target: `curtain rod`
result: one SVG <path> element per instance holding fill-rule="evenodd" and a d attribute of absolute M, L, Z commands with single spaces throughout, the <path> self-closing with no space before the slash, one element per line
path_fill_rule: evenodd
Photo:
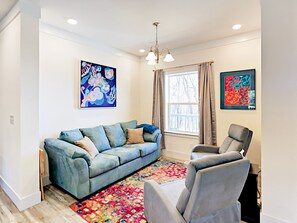
<path fill-rule="evenodd" d="M 191 66 L 198 65 L 198 66 L 202 64 L 202 63 L 206 63 L 209 62 L 211 64 L 215 62 L 213 61 L 209 61 L 205 62 L 199 63 L 184 65 L 173 67 L 161 69 L 163 70 L 174 69 L 186 67 Z M 153 71 L 155 71 L 154 69 Z"/>

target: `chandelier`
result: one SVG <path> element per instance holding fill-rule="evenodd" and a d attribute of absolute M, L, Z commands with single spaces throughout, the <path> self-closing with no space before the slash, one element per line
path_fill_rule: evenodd
<path fill-rule="evenodd" d="M 160 50 L 158 44 L 158 26 L 161 24 L 158 22 L 154 22 L 153 24 L 156 28 L 156 38 L 155 45 L 153 46 L 151 46 L 150 51 L 145 59 L 148 60 L 148 65 L 154 65 L 157 63 L 159 63 L 159 60 L 162 55 L 163 52 L 166 51 L 167 51 L 167 53 L 163 61 L 166 62 L 172 62 L 175 60 L 168 49 L 166 49 Z"/>

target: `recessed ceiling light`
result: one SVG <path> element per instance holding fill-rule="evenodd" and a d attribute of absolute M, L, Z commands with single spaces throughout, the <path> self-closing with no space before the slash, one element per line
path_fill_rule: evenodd
<path fill-rule="evenodd" d="M 76 25 L 78 23 L 77 20 L 70 18 L 69 19 L 68 17 L 67 22 L 72 25 Z"/>
<path fill-rule="evenodd" d="M 238 30 L 243 26 L 241 24 L 236 24 L 232 26 L 232 29 L 234 30 Z"/>
<path fill-rule="evenodd" d="M 141 53 L 144 53 L 145 51 L 145 49 L 139 49 L 140 54 Z"/>

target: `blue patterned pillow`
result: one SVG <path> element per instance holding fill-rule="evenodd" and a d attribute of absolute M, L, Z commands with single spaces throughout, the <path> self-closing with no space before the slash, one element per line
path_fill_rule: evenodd
<path fill-rule="evenodd" d="M 79 129 L 75 129 L 73 130 L 61 131 L 59 138 L 61 140 L 74 144 L 74 142 L 79 140 L 83 139 L 83 136 Z"/>
<path fill-rule="evenodd" d="M 144 128 L 144 132 L 149 132 L 147 133 L 153 134 L 155 130 L 160 129 L 158 127 L 153 125 L 147 124 L 141 124 L 136 127 L 138 128 Z"/>
<path fill-rule="evenodd" d="M 108 138 L 107 138 L 104 130 L 102 126 L 96 126 L 98 127 L 90 128 L 84 128 L 80 129 L 80 130 L 84 136 L 87 136 L 95 145 L 98 151 L 101 152 L 107 150 L 111 148 L 109 142 Z"/>
<path fill-rule="evenodd" d="M 110 143 L 111 147 L 119 147 L 125 144 L 126 142 L 126 138 L 122 129 L 120 123 L 117 123 L 117 124 L 105 126 L 103 126 Z"/>

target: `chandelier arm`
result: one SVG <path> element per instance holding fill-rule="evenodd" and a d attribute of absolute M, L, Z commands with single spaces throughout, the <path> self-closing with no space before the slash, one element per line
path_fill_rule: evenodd
<path fill-rule="evenodd" d="M 156 35 L 155 46 L 152 46 L 149 53 L 148 54 L 146 58 L 147 61 L 148 59 L 148 64 L 151 65 L 155 65 L 153 64 L 159 63 L 160 58 L 164 52 L 164 51 L 168 51 L 163 61 L 166 62 L 170 62 L 174 61 L 174 59 L 171 54 L 169 50 L 170 49 L 164 48 L 166 49 L 159 49 L 158 43 L 158 26 L 161 24 L 158 22 L 154 22 L 153 24 L 156 28 Z"/>

